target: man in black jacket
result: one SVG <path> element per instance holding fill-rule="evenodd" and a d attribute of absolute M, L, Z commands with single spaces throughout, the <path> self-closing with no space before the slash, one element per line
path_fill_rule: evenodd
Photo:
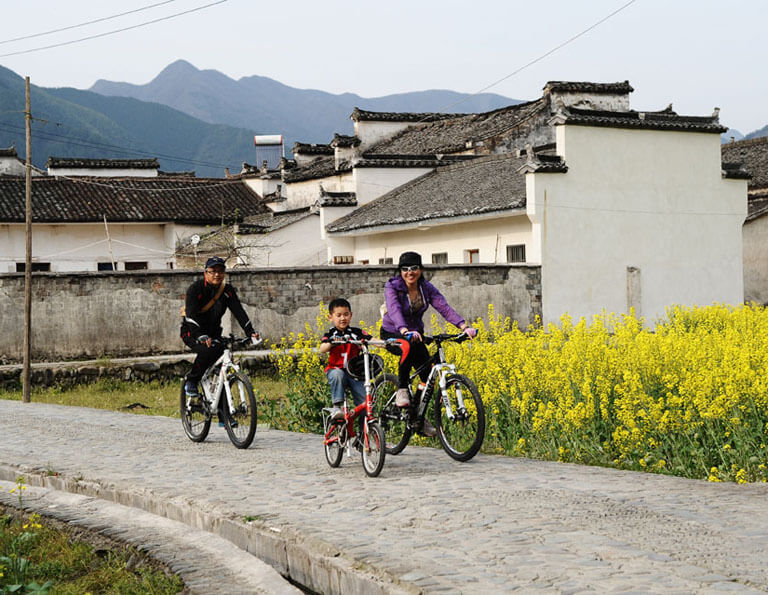
<path fill-rule="evenodd" d="M 198 384 L 204 372 L 223 352 L 224 346 L 212 340 L 222 337 L 221 319 L 228 308 L 232 312 L 245 333 L 256 339 L 259 337 L 241 304 L 234 287 L 226 284 L 224 280 L 226 269 L 225 260 L 219 257 L 210 257 L 206 263 L 203 278 L 192 283 L 186 292 L 185 309 L 181 329 L 181 337 L 185 344 L 197 354 L 191 369 L 186 378 L 185 391 L 189 397 L 198 397 Z"/>

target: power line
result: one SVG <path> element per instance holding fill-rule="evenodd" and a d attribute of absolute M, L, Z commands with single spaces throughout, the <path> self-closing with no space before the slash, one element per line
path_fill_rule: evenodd
<path fill-rule="evenodd" d="M 538 57 L 534 59 L 507 75 L 460 100 L 454 103 L 439 109 L 438 112 L 449 111 L 455 106 L 465 102 L 477 95 L 486 91 L 517 74 L 529 67 L 537 63 L 576 40 L 627 8 L 638 0 L 630 0 L 620 7 L 582 31 L 575 35 Z"/>
<path fill-rule="evenodd" d="M 58 142 L 64 144 L 100 150 L 106 150 L 125 155 L 141 155 L 160 158 L 179 163 L 187 163 L 193 165 L 224 168 L 229 166 L 221 163 L 202 161 L 138 149 L 131 149 L 131 148 L 80 139 L 45 131 L 37 131 L 34 137 L 51 142 Z M 0 122 L 0 131 L 15 133 L 23 133 L 23 130 L 3 122 Z"/>
<path fill-rule="evenodd" d="M 33 38 L 44 36 L 69 30 L 117 18 L 146 10 L 177 1 L 175 0 L 165 0 L 165 1 L 129 11 L 77 24 L 48 31 L 24 36 L 6 40 L 0 41 L 0 45 Z"/>
<path fill-rule="evenodd" d="M 173 18 L 208 8 L 229 1 L 227 0 L 217 0 L 217 1 L 198 7 L 163 17 L 141 23 L 131 26 L 122 28 L 69 41 L 35 48 L 8 53 L 4 54 L 0 54 L 0 58 L 25 54 L 74 44 L 93 39 L 104 37 L 118 33 L 136 29 L 148 25 L 172 19 Z"/>

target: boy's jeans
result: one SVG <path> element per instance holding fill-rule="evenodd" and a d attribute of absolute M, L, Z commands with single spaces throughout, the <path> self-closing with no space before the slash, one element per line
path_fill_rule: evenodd
<path fill-rule="evenodd" d="M 333 405 L 340 406 L 344 399 L 345 388 L 349 388 L 353 396 L 353 400 L 355 407 L 365 401 L 365 388 L 364 381 L 354 379 L 346 372 L 340 368 L 335 368 L 327 371 L 326 374 L 330 387 L 332 401 Z"/>

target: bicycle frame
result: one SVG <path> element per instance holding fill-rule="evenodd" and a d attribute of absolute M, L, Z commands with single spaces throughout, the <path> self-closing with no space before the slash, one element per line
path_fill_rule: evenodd
<path fill-rule="evenodd" d="M 347 403 L 346 394 L 342 406 L 342 410 L 344 414 L 344 423 L 346 427 L 347 437 L 344 447 L 348 457 L 353 455 L 351 451 L 353 440 L 357 435 L 354 427 L 356 418 L 364 414 L 363 431 L 364 448 L 369 448 L 368 424 L 376 419 L 373 414 L 372 385 L 370 358 L 371 354 L 368 345 L 383 346 L 387 343 L 375 340 L 363 341 L 350 339 L 345 342 L 357 345 L 361 348 L 361 353 L 363 357 L 365 379 L 364 383 L 366 395 L 363 403 L 350 410 Z M 331 425 L 324 438 L 324 444 L 329 444 L 332 440 L 333 426 Z M 324 418 L 324 426 L 327 425 Z M 324 417 L 327 411 L 324 410 Z"/>
<path fill-rule="evenodd" d="M 232 359 L 232 350 L 231 346 L 236 342 L 234 335 L 230 335 L 230 337 L 217 340 L 225 345 L 224 353 L 207 369 L 203 375 L 201 383 L 205 397 L 209 405 L 211 413 L 217 411 L 221 397 L 222 391 L 225 394 L 229 412 L 235 409 L 229 384 L 226 380 L 228 376 L 239 372 L 241 367 Z M 215 384 L 211 372 L 219 365 L 219 371 L 215 378 Z M 212 391 L 211 384 L 214 384 Z"/>
<path fill-rule="evenodd" d="M 423 418 L 432 393 L 435 377 L 439 376 L 438 385 L 440 389 L 440 397 L 445 408 L 446 416 L 452 420 L 457 417 L 451 406 L 446 390 L 447 378 L 451 375 L 456 373 L 456 365 L 447 362 L 443 346 L 444 341 L 458 338 L 464 334 L 458 335 L 442 335 L 434 337 L 424 337 L 424 339 L 433 341 L 437 344 L 437 348 L 424 365 L 413 373 L 410 377 L 411 383 L 425 367 L 431 366 L 429 375 L 423 387 L 417 390 L 415 394 L 419 397 L 419 405 L 417 411 L 417 419 Z M 457 393 L 457 404 L 459 412 L 466 409 L 460 389 Z"/>

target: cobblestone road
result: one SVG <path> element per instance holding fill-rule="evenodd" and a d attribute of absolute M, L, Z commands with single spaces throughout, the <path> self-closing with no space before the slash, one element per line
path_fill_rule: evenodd
<path fill-rule="evenodd" d="M 366 478 L 358 456 L 344 460 L 340 469 L 328 468 L 318 436 L 259 429 L 253 446 L 245 451 L 232 448 L 223 430 L 214 427 L 206 443 L 194 444 L 185 437 L 179 420 L 48 405 L 0 401 L 0 466 L 59 483 L 59 488 L 91 493 L 156 512 L 186 510 L 186 523 L 211 528 L 238 541 L 243 526 L 260 538 L 281 540 L 291 575 L 322 586 L 326 578 L 312 577 L 313 569 L 303 568 L 293 552 L 302 549 L 317 569 L 323 561 L 347 573 L 368 576 L 382 591 L 490 593 L 516 590 L 571 593 L 583 591 L 658 592 L 768 591 L 768 484 L 739 486 L 564 464 L 479 455 L 471 463 L 455 463 L 440 450 L 409 446 L 400 456 L 388 457 L 380 478 Z M 333 579 L 323 590 L 342 591 L 356 584 Z"/>

